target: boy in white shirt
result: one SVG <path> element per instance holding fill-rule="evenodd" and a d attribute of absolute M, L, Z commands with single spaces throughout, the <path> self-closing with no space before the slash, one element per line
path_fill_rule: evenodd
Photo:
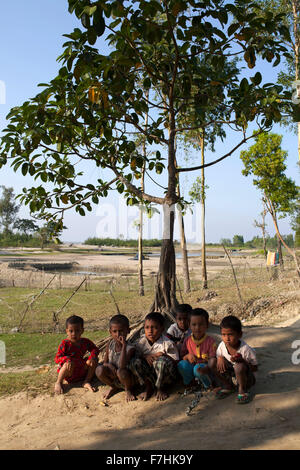
<path fill-rule="evenodd" d="M 174 382 L 177 377 L 177 363 L 179 359 L 178 351 L 175 344 L 163 334 L 164 328 L 164 317 L 158 312 L 149 313 L 145 318 L 144 328 L 145 334 L 139 339 L 135 345 L 137 351 L 140 357 L 135 358 L 130 365 L 130 370 L 138 379 L 140 385 L 145 386 L 145 390 L 140 396 L 141 399 L 148 400 L 156 388 L 156 399 L 160 401 L 165 400 L 169 396 L 165 389 L 165 386 Z"/>
<path fill-rule="evenodd" d="M 175 343 L 180 355 L 180 352 L 184 339 L 191 334 L 191 330 L 189 326 L 190 315 L 193 310 L 189 304 L 179 304 L 173 313 L 175 314 L 176 323 L 173 323 L 168 329 L 165 335 Z"/>
<path fill-rule="evenodd" d="M 217 398 L 223 398 L 234 391 L 234 387 L 232 381 L 232 377 L 236 377 L 238 389 L 237 403 L 242 404 L 250 403 L 249 388 L 254 385 L 256 381 L 255 374 L 257 370 L 257 360 L 255 351 L 245 341 L 241 340 L 242 334 L 242 326 L 240 320 L 236 317 L 231 315 L 223 318 L 220 325 L 222 340 L 217 349 L 217 368 L 216 375 L 224 384 L 224 388 L 217 391 Z"/>

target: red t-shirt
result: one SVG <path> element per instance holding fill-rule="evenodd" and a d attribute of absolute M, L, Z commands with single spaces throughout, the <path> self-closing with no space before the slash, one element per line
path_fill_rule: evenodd
<path fill-rule="evenodd" d="M 88 359 L 97 358 L 99 354 L 99 350 L 93 342 L 86 338 L 80 338 L 79 344 L 75 345 L 69 339 L 64 339 L 59 346 L 57 353 L 55 357 L 55 362 L 61 366 L 65 363 L 69 361 L 79 359 L 83 359 L 83 358 L 87 351 L 89 351 L 90 355 Z"/>
<path fill-rule="evenodd" d="M 193 335 L 189 335 L 184 341 L 181 350 L 180 354 L 181 358 L 188 354 L 192 354 L 198 358 L 198 362 L 207 362 L 208 359 L 216 357 L 217 346 L 214 338 L 210 336 L 206 335 L 200 340 L 194 340 Z"/>

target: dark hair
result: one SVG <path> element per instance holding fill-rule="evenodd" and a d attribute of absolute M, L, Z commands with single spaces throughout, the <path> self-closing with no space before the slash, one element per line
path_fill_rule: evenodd
<path fill-rule="evenodd" d="M 147 320 L 151 320 L 157 322 L 160 326 L 164 327 L 164 324 L 165 320 L 162 314 L 158 312 L 153 312 L 148 314 L 147 314 L 145 318 L 145 322 Z"/>
<path fill-rule="evenodd" d="M 128 318 L 125 315 L 119 314 L 112 317 L 109 322 L 109 327 L 113 324 L 121 324 L 129 328 L 129 322 Z"/>
<path fill-rule="evenodd" d="M 223 329 L 221 328 L 231 329 L 237 332 L 237 333 L 241 333 L 242 331 L 242 325 L 240 320 L 236 317 L 232 315 L 230 315 L 228 316 L 223 318 L 220 324 L 220 328 Z"/>
<path fill-rule="evenodd" d="M 66 328 L 67 328 L 69 324 L 80 324 L 83 329 L 84 325 L 84 320 L 80 317 L 75 315 L 71 315 L 73 316 L 68 317 L 66 321 Z"/>
<path fill-rule="evenodd" d="M 200 308 L 196 308 L 192 310 L 190 314 L 190 317 L 195 316 L 200 316 L 204 317 L 208 325 L 209 321 L 209 316 L 208 312 L 204 309 Z"/>
<path fill-rule="evenodd" d="M 175 317 L 179 314 L 185 314 L 190 315 L 193 309 L 192 309 L 191 305 L 187 304 L 178 304 L 173 311 L 175 316 Z"/>

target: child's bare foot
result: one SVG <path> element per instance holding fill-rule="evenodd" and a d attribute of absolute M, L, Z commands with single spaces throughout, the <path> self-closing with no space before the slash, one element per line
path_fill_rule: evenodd
<path fill-rule="evenodd" d="M 55 394 L 60 395 L 58 394 L 62 394 L 64 393 L 64 389 L 62 384 L 58 382 L 56 382 L 54 388 L 54 390 Z"/>
<path fill-rule="evenodd" d="M 154 391 L 151 383 L 146 383 L 146 390 L 139 395 L 139 398 L 144 401 L 146 401 L 152 397 L 153 391 Z"/>
<path fill-rule="evenodd" d="M 110 390 L 103 395 L 103 399 L 109 400 L 112 396 L 120 391 L 120 389 L 113 387 L 111 387 Z"/>
<path fill-rule="evenodd" d="M 128 402 L 136 400 L 136 398 L 134 394 L 129 390 L 127 390 L 126 393 L 126 402 Z"/>
<path fill-rule="evenodd" d="M 156 400 L 158 401 L 162 401 L 166 400 L 169 396 L 166 392 L 160 389 L 158 389 L 156 393 Z"/>
<path fill-rule="evenodd" d="M 96 388 L 92 386 L 89 382 L 85 382 L 84 384 L 83 382 L 83 388 L 87 388 L 86 389 L 91 391 L 94 392 L 96 391 Z"/>

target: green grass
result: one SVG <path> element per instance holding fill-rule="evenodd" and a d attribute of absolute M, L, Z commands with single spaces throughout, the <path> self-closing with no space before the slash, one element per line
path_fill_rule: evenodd
<path fill-rule="evenodd" d="M 51 392 L 53 389 L 53 385 L 55 381 L 56 373 L 53 367 L 52 369 L 44 374 L 39 374 L 35 371 L 18 373 L 5 373 L 1 374 L 0 387 L 0 396 L 15 394 L 19 392 L 26 391 L 32 395 L 36 392 L 41 393 L 42 391 L 47 392 Z"/>
<path fill-rule="evenodd" d="M 69 316 L 75 314 L 84 317 L 86 329 L 91 330 L 107 328 L 108 318 L 117 313 L 116 306 L 109 292 L 110 286 L 104 279 L 95 285 L 90 283 L 89 290 L 85 291 L 83 286 L 75 295 L 59 315 L 60 326 L 63 330 L 65 319 Z M 58 312 L 74 291 L 73 287 L 66 289 L 49 289 L 36 301 L 32 305 L 26 314 L 22 326 L 22 332 L 51 332 L 53 328 L 53 312 Z M 8 333 L 11 329 L 18 327 L 28 304 L 42 289 L 30 288 L 9 287 L 0 289 L 0 326 L 3 333 Z M 145 297 L 140 297 L 137 293 L 137 284 L 135 279 L 122 280 L 113 290 L 113 294 L 121 312 L 129 317 L 133 316 L 132 322 L 136 321 L 137 317 L 146 313 L 153 299 L 153 286 L 149 284 Z"/>

